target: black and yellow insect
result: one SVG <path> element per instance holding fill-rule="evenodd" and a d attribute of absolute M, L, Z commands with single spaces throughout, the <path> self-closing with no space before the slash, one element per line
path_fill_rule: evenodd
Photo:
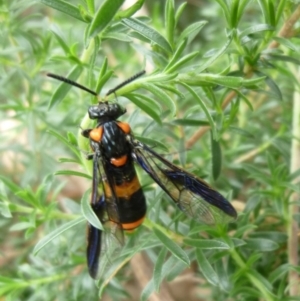
<path fill-rule="evenodd" d="M 119 117 L 126 113 L 126 109 L 116 102 L 101 101 L 97 104 L 90 106 L 88 110 L 89 118 L 97 121 L 95 128 L 82 130 L 82 135 L 88 139 L 93 153 L 87 158 L 93 160 L 93 173 L 91 203 L 92 208 L 104 227 L 104 231 L 99 230 L 92 225 L 88 224 L 88 236 L 87 259 L 89 272 L 92 278 L 97 278 L 99 265 L 101 258 L 108 249 L 107 245 L 112 238 L 121 244 L 125 241 L 123 231 L 136 229 L 142 223 L 146 213 L 146 200 L 133 164 L 137 163 L 164 191 L 185 214 L 197 221 L 212 224 L 226 222 L 236 218 L 237 214 L 235 209 L 220 193 L 213 189 L 203 180 L 173 164 L 164 158 L 152 149 L 134 138 L 129 124 L 117 120 Z M 97 93 L 70 80 L 53 74 L 47 75 L 85 90 L 93 95 L 97 96 Z M 114 93 L 118 89 L 145 73 L 141 72 L 108 92 L 107 95 Z M 103 194 L 98 191 L 101 182 Z"/>

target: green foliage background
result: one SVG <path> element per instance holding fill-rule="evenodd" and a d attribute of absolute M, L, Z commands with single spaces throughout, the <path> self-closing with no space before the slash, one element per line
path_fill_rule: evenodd
<path fill-rule="evenodd" d="M 298 263 L 299 149 L 299 25 L 300 9 L 298 1 L 275 0 L 179 1 L 136 1 L 121 9 L 122 0 L 93 1 L 89 0 L 66 2 L 59 0 L 4 0 L 0 2 L 1 35 L 0 66 L 1 146 L 0 205 L 1 219 L 0 300 L 98 300 L 103 292 L 114 300 L 129 299 L 126 283 L 135 275 L 128 263 L 135 253 L 143 251 L 153 263 L 153 277 L 138 293 L 142 300 L 148 300 L 151 293 L 158 290 L 164 280 L 172 281 L 194 262 L 193 276 L 200 295 L 203 288 L 210 290 L 205 300 L 299 300 L 299 267 Z M 129 112 L 122 118 L 130 123 L 135 135 L 172 161 L 209 182 L 232 201 L 240 215 L 235 223 L 210 227 L 195 223 L 176 210 L 142 171 L 138 170 L 141 182 L 146 192 L 149 210 L 146 221 L 134 234 L 129 236 L 125 247 L 97 288 L 87 273 L 85 258 L 85 218 L 93 222 L 94 217 L 89 207 L 90 166 L 84 158 L 88 148 L 88 141 L 80 135 L 80 128 L 91 126 L 86 115 L 88 105 L 98 100 L 85 92 L 45 77 L 47 72 L 67 76 L 103 95 L 111 88 L 145 68 L 148 74 L 117 91 L 118 100 Z M 106 99 L 113 100 L 115 96 L 111 95 Z"/>

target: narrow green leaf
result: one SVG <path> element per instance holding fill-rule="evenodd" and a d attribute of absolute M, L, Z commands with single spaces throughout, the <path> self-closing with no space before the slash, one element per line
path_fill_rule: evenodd
<path fill-rule="evenodd" d="M 222 48 L 218 51 L 209 59 L 202 65 L 198 68 L 197 68 L 196 72 L 199 73 L 206 69 L 208 67 L 219 57 L 225 52 L 231 43 L 232 39 L 232 37 L 230 37 Z"/>
<path fill-rule="evenodd" d="M 17 280 L 10 278 L 12 277 L 8 277 L 0 276 L 0 281 L 2 285 L 3 283 L 7 285 L 8 284 L 13 283 Z"/>
<path fill-rule="evenodd" d="M 218 110 L 220 109 L 219 106 L 219 105 L 216 98 L 216 94 L 213 90 L 213 87 L 208 86 L 204 86 L 203 89 L 204 92 L 206 96 L 211 102 L 213 106 L 214 107 Z M 222 97 L 221 98 L 222 100 Z"/>
<path fill-rule="evenodd" d="M 178 44 L 183 42 L 183 41 L 187 39 L 187 44 L 191 43 L 193 40 L 204 26 L 209 22 L 205 21 L 198 21 L 200 22 L 196 22 L 190 25 L 182 31 L 178 39 Z"/>
<path fill-rule="evenodd" d="M 175 279 L 177 276 L 182 275 L 183 271 L 187 270 L 186 269 L 186 265 L 181 261 L 180 261 L 175 257 L 171 255 L 165 263 L 163 267 L 163 274 L 167 281 L 171 281 Z M 193 250 L 192 250 L 187 251 L 191 254 L 192 252 L 193 254 Z"/>
<path fill-rule="evenodd" d="M 239 96 L 240 97 L 243 99 L 248 106 L 251 111 L 252 111 L 254 110 L 250 100 L 241 92 L 238 90 L 234 90 Z"/>
<path fill-rule="evenodd" d="M 88 22 L 87 21 L 83 19 L 81 14 L 78 8 L 68 2 L 67 2 L 60 0 L 37 0 L 40 2 L 48 6 L 60 11 L 81 21 L 86 22 Z"/>
<path fill-rule="evenodd" d="M 268 22 L 270 25 L 275 27 L 276 25 L 276 15 L 275 11 L 274 2 L 272 1 L 268 1 Z"/>
<path fill-rule="evenodd" d="M 165 70 L 166 73 L 170 73 L 175 72 L 180 68 L 193 59 L 197 56 L 199 55 L 199 51 L 195 51 L 195 52 L 190 53 L 183 57 L 174 64 L 169 68 Z"/>
<path fill-rule="evenodd" d="M 225 16 L 226 20 L 229 26 L 230 24 L 230 18 L 231 20 L 230 16 L 231 16 L 228 5 L 227 6 L 227 1 L 221 0 L 216 0 L 221 7 Z"/>
<path fill-rule="evenodd" d="M 228 275 L 227 270 L 231 268 L 229 267 L 228 269 L 228 265 L 226 261 L 226 264 L 224 259 L 223 261 L 221 257 L 219 260 L 215 261 L 214 262 L 214 269 L 218 279 L 218 287 L 223 291 L 230 291 L 231 289 L 231 284 L 232 284 L 231 280 Z"/>
<path fill-rule="evenodd" d="M 52 232 L 42 238 L 35 246 L 33 252 L 34 255 L 36 255 L 42 248 L 64 232 L 72 228 L 78 224 L 83 222 L 86 220 L 82 217 L 80 217 L 76 219 L 66 223 L 61 226 Z"/>
<path fill-rule="evenodd" d="M 9 200 L 7 196 L 4 197 L 2 193 L 0 193 L 0 213 L 2 216 L 3 217 L 7 218 L 11 218 L 12 216 L 11 210 L 10 209 Z"/>
<path fill-rule="evenodd" d="M 83 5 L 79 4 L 78 7 L 80 13 L 83 19 L 84 20 L 86 21 L 84 22 L 90 23 L 92 21 L 92 17 Z"/>
<path fill-rule="evenodd" d="M 175 94 L 180 98 L 178 99 L 183 99 L 185 98 L 184 94 L 179 91 L 178 89 L 173 86 L 165 84 L 156 83 L 156 86 L 162 89 L 170 92 Z"/>
<path fill-rule="evenodd" d="M 19 278 L 15 279 L 12 279 L 8 280 L 8 278 L 4 277 L 0 277 L 0 296 L 6 298 L 7 296 L 16 294 L 18 290 L 23 290 L 28 286 L 28 282 L 24 280 L 24 281 Z"/>
<path fill-rule="evenodd" d="M 206 73 L 208 74 L 190 74 L 188 75 L 184 74 L 179 76 L 178 79 L 178 83 L 183 83 L 183 82 L 190 85 L 196 86 L 208 84 L 212 84 L 224 86 L 230 88 L 236 88 L 247 87 L 252 86 L 259 83 L 265 79 L 265 77 L 261 77 L 250 79 L 245 79 L 241 77 L 227 76 L 220 75 L 214 74 L 210 74 Z"/>
<path fill-rule="evenodd" d="M 55 26 L 53 29 L 51 29 L 52 32 L 55 36 L 57 40 L 64 52 L 66 56 L 69 55 L 70 55 L 71 51 L 69 47 L 65 42 L 65 40 L 62 36 L 61 34 Z"/>
<path fill-rule="evenodd" d="M 189 86 L 183 82 L 179 82 L 179 84 L 183 85 L 190 93 L 195 99 L 198 103 L 206 116 L 208 120 L 210 125 L 213 132 L 214 134 L 216 130 L 214 121 L 206 106 L 204 102 L 196 92 Z"/>
<path fill-rule="evenodd" d="M 162 111 L 162 107 L 160 105 L 159 101 L 153 99 L 155 98 L 151 97 L 150 97 L 145 94 L 139 93 L 131 93 L 134 97 L 140 99 L 155 111 L 157 114 L 158 116 Z"/>
<path fill-rule="evenodd" d="M 65 97 L 72 87 L 72 85 L 62 82 L 60 84 L 53 94 L 50 101 L 49 105 L 49 109 L 50 109 L 55 105 L 62 101 Z M 69 78 L 75 81 L 76 81 L 78 77 L 79 77 L 83 70 L 83 67 L 79 65 L 76 65 L 67 76 L 67 78 Z"/>
<path fill-rule="evenodd" d="M 184 244 L 195 247 L 201 249 L 222 249 L 226 250 L 229 249 L 229 245 L 224 242 L 219 240 L 209 239 L 196 239 L 186 238 L 183 240 Z"/>
<path fill-rule="evenodd" d="M 181 3 L 177 10 L 175 14 L 175 25 L 177 25 L 180 17 L 181 17 L 182 14 L 187 4 L 187 2 L 182 2 L 184 3 Z"/>
<path fill-rule="evenodd" d="M 247 248 L 248 248 L 263 252 L 268 252 L 276 250 L 279 248 L 279 245 L 275 242 L 269 239 L 262 238 L 264 239 L 258 238 L 247 238 L 249 239 L 245 239 Z"/>
<path fill-rule="evenodd" d="M 172 98 L 166 93 L 162 90 L 158 88 L 154 85 L 150 84 L 146 84 L 141 86 L 144 88 L 154 94 L 157 98 L 158 103 L 159 102 L 163 102 L 167 107 L 170 111 L 170 113 L 172 117 L 175 116 L 176 112 L 176 106 Z"/>
<path fill-rule="evenodd" d="M 9 230 L 13 232 L 14 231 L 19 231 L 27 229 L 33 227 L 33 224 L 29 222 L 21 222 L 14 224 Z"/>
<path fill-rule="evenodd" d="M 48 133 L 54 136 L 62 142 L 67 146 L 71 146 L 70 145 L 69 141 L 58 132 L 57 132 L 53 130 L 50 129 L 46 131 L 48 132 Z"/>
<path fill-rule="evenodd" d="M 204 255 L 201 249 L 197 249 L 196 252 L 196 256 L 199 267 L 203 275 L 206 279 L 207 281 L 213 285 L 218 286 L 219 279 L 216 273 L 207 259 Z"/>
<path fill-rule="evenodd" d="M 169 62 L 165 68 L 166 71 L 168 69 L 177 62 L 183 51 L 187 44 L 187 40 L 185 40 L 187 39 L 183 40 L 177 48 Z"/>
<path fill-rule="evenodd" d="M 61 175 L 76 176 L 86 178 L 90 180 L 91 178 L 92 180 L 91 176 L 85 173 L 75 171 L 71 170 L 61 170 L 54 173 L 56 175 Z"/>
<path fill-rule="evenodd" d="M 14 182 L 10 180 L 5 176 L 0 174 L 0 179 L 11 192 L 16 193 L 20 191 L 21 189 L 21 187 L 20 187 L 14 183 Z"/>
<path fill-rule="evenodd" d="M 238 16 L 239 4 L 240 0 L 232 0 L 231 3 L 230 11 L 231 19 L 231 28 L 237 28 L 238 24 Z"/>
<path fill-rule="evenodd" d="M 101 69 L 99 73 L 99 79 L 103 77 L 106 73 L 107 72 L 108 62 L 107 57 L 105 57 L 101 67 Z"/>
<path fill-rule="evenodd" d="M 174 39 L 175 21 L 175 9 L 174 0 L 168 0 L 166 1 L 165 10 L 165 24 L 167 39 L 170 45 L 173 47 L 174 43 Z"/>
<path fill-rule="evenodd" d="M 250 269 L 246 272 L 256 279 L 260 284 L 261 285 L 263 285 L 265 292 L 266 290 L 269 294 L 273 294 L 272 293 L 273 288 L 270 282 L 260 273 L 256 270 L 254 269 Z M 273 299 L 268 299 L 271 300 L 275 300 Z"/>
<path fill-rule="evenodd" d="M 254 25 L 242 31 L 239 35 L 240 39 L 241 38 L 248 35 L 253 34 L 260 32 L 267 31 L 274 31 L 275 29 L 274 27 L 268 24 L 256 24 L 258 25 Z"/>
<path fill-rule="evenodd" d="M 286 244 L 287 242 L 288 236 L 286 233 L 278 231 L 259 231 L 251 233 L 251 238 L 265 238 L 274 241 L 279 244 Z M 278 167 L 275 163 L 275 169 Z M 300 170 L 299 171 L 300 173 Z"/>
<path fill-rule="evenodd" d="M 295 52 L 298 52 L 298 48 L 297 47 L 291 40 L 281 37 L 273 37 L 273 40 L 277 41 L 280 44 Z"/>
<path fill-rule="evenodd" d="M 100 39 L 97 37 L 96 37 L 91 41 L 88 39 L 89 40 L 87 41 L 92 43 L 92 46 L 91 46 L 93 50 L 89 60 L 88 77 L 88 86 L 93 88 L 96 86 L 95 82 L 94 71 L 97 57 L 100 46 Z M 88 45 L 87 47 L 89 47 Z"/>
<path fill-rule="evenodd" d="M 166 39 L 158 32 L 152 28 L 148 26 L 142 22 L 136 19 L 132 18 L 127 18 L 122 20 L 122 23 L 128 27 L 134 30 L 151 41 L 156 44 L 164 50 L 169 53 L 172 53 L 172 49 L 170 45 Z"/>
<path fill-rule="evenodd" d="M 214 180 L 217 180 L 221 172 L 222 162 L 222 155 L 221 148 L 219 142 L 219 141 L 214 140 L 213 134 L 211 131 L 211 142 L 212 160 L 212 172 Z"/>
<path fill-rule="evenodd" d="M 239 23 L 241 18 L 244 14 L 244 10 L 248 3 L 250 3 L 249 0 L 240 0 L 239 2 L 239 6 L 237 20 L 237 24 Z"/>
<path fill-rule="evenodd" d="M 104 30 L 113 19 L 117 12 L 124 2 L 126 0 L 105 0 L 99 8 L 94 17 L 91 23 L 91 24 L 88 35 L 91 38 L 95 37 L 98 33 Z"/>
<path fill-rule="evenodd" d="M 285 0 L 281 0 L 280 2 L 279 0 L 279 3 L 276 8 L 276 17 L 275 24 L 277 24 L 282 16 L 283 16 L 283 10 L 286 9 L 286 2 Z"/>
<path fill-rule="evenodd" d="M 90 28 L 90 24 L 88 24 L 85 29 L 84 32 L 84 36 L 83 38 L 85 50 L 86 49 L 89 47 L 91 40 L 89 37 L 88 33 Z"/>
<path fill-rule="evenodd" d="M 72 158 L 60 158 L 59 157 L 58 162 L 65 163 L 73 163 L 80 164 L 80 161 L 76 159 Z"/>
<path fill-rule="evenodd" d="M 244 240 L 235 238 L 232 238 L 232 242 L 235 248 L 239 248 L 238 247 L 246 245 L 246 242 Z"/>
<path fill-rule="evenodd" d="M 161 126 L 162 122 L 159 116 L 152 108 L 152 107 L 147 104 L 133 95 L 131 94 L 126 94 L 128 95 L 123 95 L 126 97 L 136 105 L 140 108 L 153 119 L 159 124 L 160 124 Z"/>
<path fill-rule="evenodd" d="M 98 95 L 101 91 L 103 87 L 106 83 L 111 77 L 113 75 L 113 71 L 111 70 L 107 71 L 103 76 L 101 76 L 102 72 L 102 69 L 101 72 L 100 72 L 96 86 L 96 92 Z"/>
<path fill-rule="evenodd" d="M 73 145 L 73 146 L 77 146 L 77 139 L 75 135 L 71 132 L 67 132 L 67 135 L 69 143 Z"/>
<path fill-rule="evenodd" d="M 300 65 L 300 60 L 293 57 L 289 56 L 274 54 L 268 54 L 267 58 L 268 57 L 271 60 L 287 62 L 290 62 L 295 64 Z"/>
<path fill-rule="evenodd" d="M 102 230 L 102 231 L 104 230 L 100 220 L 92 209 L 92 208 L 89 201 L 90 197 L 90 193 L 88 190 L 83 196 L 81 200 L 81 210 L 83 215 L 89 223 L 98 229 Z"/>
<path fill-rule="evenodd" d="M 163 247 L 160 252 L 158 256 L 157 260 L 154 267 L 153 275 L 153 279 L 155 291 L 158 291 L 161 283 L 163 281 L 163 277 L 162 270 L 166 255 L 167 255 L 167 248 Z"/>
<path fill-rule="evenodd" d="M 119 11 L 116 16 L 115 18 L 116 20 L 120 20 L 124 18 L 129 18 L 133 15 L 139 10 L 140 10 L 143 5 L 145 1 L 146 0 L 138 0 L 131 6 L 125 10 L 123 11 Z"/>
<path fill-rule="evenodd" d="M 272 78 L 265 74 L 261 72 L 254 72 L 256 73 L 260 76 L 265 76 L 265 81 L 268 86 L 269 87 L 271 92 L 272 92 L 277 96 L 279 100 L 283 100 L 282 94 L 280 89 L 277 84 Z"/>
<path fill-rule="evenodd" d="M 139 33 L 135 31 L 132 31 L 128 33 L 128 36 L 139 40 L 143 42 L 144 43 L 151 44 L 151 41 L 147 38 Z M 148 51 L 146 52 L 149 53 L 150 56 L 151 52 L 152 51 Z M 145 52 L 144 48 L 143 51 Z M 136 45 L 135 47 L 137 47 Z"/>
<path fill-rule="evenodd" d="M 141 294 L 141 298 L 140 296 L 141 301 L 148 301 L 150 297 L 150 296 L 155 290 L 155 288 L 153 278 L 147 283 L 147 284 L 144 288 Z"/>
<path fill-rule="evenodd" d="M 86 3 L 89 11 L 92 15 L 95 13 L 95 7 L 94 0 L 85 0 Z"/>
<path fill-rule="evenodd" d="M 79 156 L 79 152 L 77 148 L 78 147 L 76 147 L 71 144 L 70 143 L 67 139 L 63 137 L 60 133 L 50 129 L 48 129 L 47 132 L 52 135 L 54 136 L 63 143 L 77 156 Z"/>
<path fill-rule="evenodd" d="M 230 125 L 229 130 L 240 135 L 248 138 L 252 138 L 252 139 L 256 137 L 253 135 L 254 134 L 244 129 L 232 126 L 231 127 Z"/>
<path fill-rule="evenodd" d="M 190 265 L 190 261 L 186 253 L 175 243 L 168 237 L 166 235 L 156 228 L 154 228 L 153 231 L 154 233 L 164 246 L 176 257 L 180 260 L 187 265 Z"/>
<path fill-rule="evenodd" d="M 106 39 L 110 40 L 108 39 L 113 39 L 119 41 L 126 42 L 130 42 L 133 40 L 128 36 L 130 35 L 123 33 L 113 32 L 109 31 L 111 32 L 107 32 L 103 33 L 102 38 L 104 40 Z"/>
<path fill-rule="evenodd" d="M 153 74 L 149 76 L 145 79 L 145 83 L 149 83 L 152 82 L 156 84 L 158 82 L 162 84 L 162 83 L 170 81 L 177 77 L 177 73 L 169 74 L 163 73 L 159 73 L 161 74 Z"/>
<path fill-rule="evenodd" d="M 187 119 L 175 119 L 171 121 L 173 122 L 171 123 L 184 126 L 194 126 L 198 127 L 201 126 L 205 126 L 209 125 L 209 122 L 206 120 Z"/>
<path fill-rule="evenodd" d="M 267 2 L 270 0 L 258 0 L 258 3 L 261 9 L 264 19 L 265 23 L 268 24 L 269 22 L 269 20 L 268 15 L 269 17 L 267 6 Z"/>
<path fill-rule="evenodd" d="M 276 268 L 272 271 L 271 271 L 269 275 L 269 279 L 270 283 L 274 283 L 276 281 L 281 278 L 282 279 L 289 271 L 293 269 L 293 266 L 291 264 L 285 263 Z"/>
<path fill-rule="evenodd" d="M 121 268 L 132 258 L 134 254 L 130 253 L 128 257 L 126 254 L 122 255 L 121 244 L 123 244 L 119 241 L 115 241 L 108 247 L 110 247 L 108 252 L 114 259 L 112 262 L 111 259 L 113 259 L 108 257 L 110 256 L 102 256 L 100 260 L 99 273 L 100 279 L 102 280 L 97 283 L 98 287 L 98 300 L 104 300 L 101 298 L 104 290 L 112 279 L 113 279 Z"/>
<path fill-rule="evenodd" d="M 159 141 L 149 138 L 148 138 L 144 136 L 134 135 L 136 139 L 140 141 L 145 144 L 154 148 L 158 148 L 162 150 L 162 151 L 169 152 L 169 148 L 163 143 Z"/>
<path fill-rule="evenodd" d="M 39 207 L 39 200 L 37 200 L 35 196 L 32 191 L 33 190 L 27 190 L 23 189 L 25 190 L 20 190 L 14 194 L 19 197 L 22 198 L 23 201 L 28 203 L 29 204 L 33 205 L 35 207 Z"/>

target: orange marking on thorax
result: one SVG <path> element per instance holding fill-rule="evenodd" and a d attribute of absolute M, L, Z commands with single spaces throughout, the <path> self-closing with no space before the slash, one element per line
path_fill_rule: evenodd
<path fill-rule="evenodd" d="M 119 158 L 112 158 L 110 159 L 110 163 L 117 167 L 119 167 L 125 165 L 125 164 L 127 160 L 127 155 L 125 155 Z"/>
<path fill-rule="evenodd" d="M 89 135 L 90 139 L 91 139 L 96 142 L 100 142 L 102 138 L 103 132 L 103 127 L 101 126 L 102 127 L 95 128 L 90 131 Z"/>
<path fill-rule="evenodd" d="M 115 185 L 114 188 L 116 196 L 116 197 L 123 198 L 130 200 L 131 196 L 137 191 L 141 188 L 140 185 L 138 178 L 136 176 L 130 181 L 132 182 L 124 182 L 120 185 Z M 107 181 L 105 181 L 104 184 L 105 196 L 109 198 L 110 197 L 112 196 L 112 193 Z"/>
<path fill-rule="evenodd" d="M 122 122 L 118 122 L 117 124 L 125 134 L 129 134 L 131 131 L 130 125 L 128 123 Z"/>

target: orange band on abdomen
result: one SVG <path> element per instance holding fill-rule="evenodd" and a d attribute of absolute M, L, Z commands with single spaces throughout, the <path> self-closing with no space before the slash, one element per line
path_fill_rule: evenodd
<path fill-rule="evenodd" d="M 138 220 L 134 222 L 128 223 L 122 223 L 122 227 L 123 229 L 128 231 L 133 230 L 140 226 L 142 223 L 145 217 L 144 215 L 143 217 Z"/>
<path fill-rule="evenodd" d="M 120 198 L 124 198 L 129 200 L 133 194 L 141 188 L 140 185 L 140 183 L 136 175 L 130 182 L 125 182 L 120 185 L 115 185 L 114 188 L 116 195 L 116 197 Z M 112 196 L 112 193 L 110 188 L 107 182 L 104 182 L 104 188 L 106 197 L 108 197 L 108 198 Z"/>

